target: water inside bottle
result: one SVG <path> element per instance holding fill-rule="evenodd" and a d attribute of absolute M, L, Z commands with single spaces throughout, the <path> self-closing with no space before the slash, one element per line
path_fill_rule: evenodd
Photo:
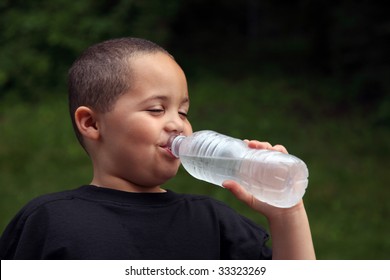
<path fill-rule="evenodd" d="M 308 182 L 307 178 L 308 174 L 307 168 L 303 168 L 299 161 L 294 161 L 275 164 L 258 161 L 229 158 L 213 157 L 185 156 L 180 156 L 181 160 L 184 167 L 192 176 L 198 179 L 212 183 L 219 186 L 226 180 L 234 180 L 240 184 L 255 196 L 259 200 L 281 207 L 289 207 L 295 205 L 304 194 Z"/>
<path fill-rule="evenodd" d="M 235 170 L 239 169 L 241 162 L 239 159 L 233 159 L 210 157 L 188 156 L 181 156 L 180 159 L 185 169 L 194 177 L 200 180 L 202 180 L 221 186 L 224 181 L 230 179 L 235 179 L 234 174 L 236 173 Z"/>

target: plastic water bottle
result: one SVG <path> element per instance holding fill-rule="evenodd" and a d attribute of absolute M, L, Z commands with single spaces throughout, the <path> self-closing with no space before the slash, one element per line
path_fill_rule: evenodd
<path fill-rule="evenodd" d="M 271 205 L 282 208 L 292 207 L 300 201 L 304 194 L 308 184 L 308 170 L 306 164 L 298 158 L 292 155 L 270 150 L 249 148 L 244 141 L 220 134 L 213 131 L 206 130 L 196 132 L 188 137 L 179 135 L 171 137 L 170 142 L 171 144 L 170 148 L 173 155 L 180 158 L 182 164 L 187 171 L 195 178 L 221 186 L 225 180 L 233 180 L 237 182 L 258 199 Z"/>

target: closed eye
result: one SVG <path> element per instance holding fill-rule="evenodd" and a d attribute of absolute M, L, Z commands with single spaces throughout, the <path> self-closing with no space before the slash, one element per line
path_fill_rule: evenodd
<path fill-rule="evenodd" d="M 179 112 L 180 115 L 186 118 L 188 117 L 188 113 L 184 112 Z"/>
<path fill-rule="evenodd" d="M 149 109 L 145 111 L 152 113 L 150 114 L 154 115 L 159 115 L 165 112 L 165 110 L 163 109 Z"/>

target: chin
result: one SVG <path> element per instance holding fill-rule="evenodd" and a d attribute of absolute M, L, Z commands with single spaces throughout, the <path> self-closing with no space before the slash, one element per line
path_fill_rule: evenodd
<path fill-rule="evenodd" d="M 162 178 L 162 179 L 164 182 L 160 184 L 164 184 L 167 181 L 175 177 L 177 173 L 178 169 L 174 170 L 176 171 L 168 172 L 166 172 L 160 176 L 158 177 Z"/>

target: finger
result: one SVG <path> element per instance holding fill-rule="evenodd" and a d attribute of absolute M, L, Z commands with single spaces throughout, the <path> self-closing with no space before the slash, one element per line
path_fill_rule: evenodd
<path fill-rule="evenodd" d="M 249 205 L 252 203 L 253 197 L 253 196 L 249 193 L 241 186 L 236 182 L 231 180 L 227 180 L 222 183 L 222 186 L 230 191 L 236 198 L 245 203 Z"/>
<path fill-rule="evenodd" d="M 275 150 L 283 153 L 288 154 L 288 152 L 286 148 L 282 145 L 276 144 L 278 145 L 273 146 L 273 150 Z"/>
<path fill-rule="evenodd" d="M 248 143 L 248 147 L 258 149 L 272 149 L 272 145 L 268 142 L 261 142 L 256 140 L 252 140 L 247 142 Z"/>
<path fill-rule="evenodd" d="M 222 183 L 222 186 L 230 191 L 237 199 L 246 204 L 250 207 L 256 211 L 257 211 L 268 217 L 274 211 L 275 207 L 270 205 L 255 198 L 252 194 L 247 191 L 240 185 L 236 182 L 231 180 L 227 180 Z"/>

